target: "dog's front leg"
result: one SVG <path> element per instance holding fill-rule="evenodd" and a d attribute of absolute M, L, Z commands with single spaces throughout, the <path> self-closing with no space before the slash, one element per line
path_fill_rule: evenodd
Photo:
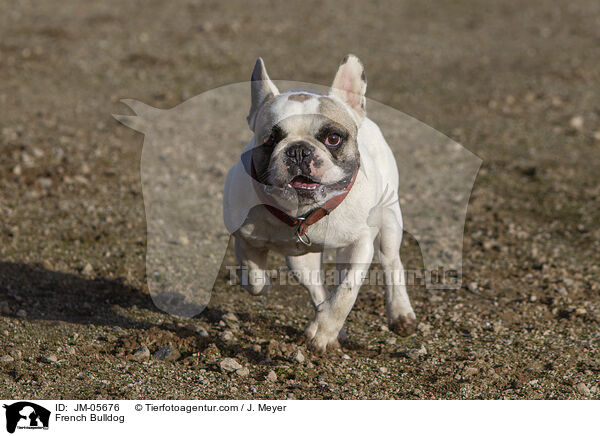
<path fill-rule="evenodd" d="M 308 253 L 301 256 L 290 256 L 286 257 L 286 261 L 289 268 L 301 285 L 302 285 L 308 290 L 313 306 L 315 310 L 328 298 L 329 294 L 324 282 L 322 267 L 322 263 L 323 253 Z M 338 340 L 342 342 L 346 340 L 346 334 L 343 326 L 339 331 L 338 336 Z"/>
<path fill-rule="evenodd" d="M 336 261 L 339 264 L 350 264 L 349 268 L 339 284 L 327 299 L 317 307 L 315 318 L 311 322 L 305 332 L 308 339 L 308 345 L 311 350 L 318 353 L 325 352 L 327 348 L 339 347 L 338 334 L 341 330 L 346 319 L 356 300 L 361 285 L 367 274 L 373 255 L 373 232 L 367 232 L 363 237 L 349 247 L 338 250 L 338 257 Z"/>
<path fill-rule="evenodd" d="M 298 281 L 302 285 L 308 290 L 312 303 L 315 308 L 325 301 L 328 296 L 328 292 L 324 284 L 323 273 L 321 268 L 322 260 L 322 253 L 308 253 L 301 256 L 290 256 L 286 257 L 286 262 L 290 270 Z"/>
<path fill-rule="evenodd" d="M 237 273 L 242 287 L 254 295 L 258 295 L 267 289 L 270 285 L 270 280 L 266 270 L 267 264 L 267 258 L 268 250 L 254 247 L 249 244 L 242 238 L 236 236 L 234 247 L 239 266 Z"/>

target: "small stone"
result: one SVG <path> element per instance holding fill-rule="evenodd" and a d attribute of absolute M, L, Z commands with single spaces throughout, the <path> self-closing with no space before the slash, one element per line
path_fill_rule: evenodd
<path fill-rule="evenodd" d="M 568 296 L 568 292 L 566 288 L 564 287 L 559 287 L 557 290 L 558 293 L 563 296 Z"/>
<path fill-rule="evenodd" d="M 233 372 L 243 368 L 241 364 L 234 359 L 232 358 L 227 357 L 222 360 L 219 364 L 220 367 L 223 371 L 228 372 Z"/>
<path fill-rule="evenodd" d="M 477 368 L 473 367 L 466 367 L 463 372 L 463 376 L 468 377 L 478 374 L 479 370 Z"/>
<path fill-rule="evenodd" d="M 23 309 L 21 309 L 16 312 L 16 314 L 17 316 L 23 318 L 27 317 L 27 312 Z"/>
<path fill-rule="evenodd" d="M 7 362 L 11 362 L 15 360 L 12 356 L 8 355 L 4 355 L 0 356 L 0 363 Z"/>
<path fill-rule="evenodd" d="M 504 327 L 501 322 L 498 321 L 493 323 L 493 330 L 495 333 L 499 333 L 503 331 L 504 329 Z"/>
<path fill-rule="evenodd" d="M 294 350 L 294 345 L 290 343 L 282 342 L 279 345 L 279 349 L 283 355 L 287 355 L 291 354 Z"/>
<path fill-rule="evenodd" d="M 393 345 L 397 343 L 397 338 L 394 336 L 390 336 L 392 337 L 389 337 L 385 340 L 386 344 L 391 345 Z"/>
<path fill-rule="evenodd" d="M 11 311 L 9 303 L 6 301 L 0 301 L 0 314 L 4 314 L 7 315 L 11 313 Z"/>
<path fill-rule="evenodd" d="M 212 31 L 215 27 L 215 26 L 213 23 L 209 22 L 203 22 L 205 23 L 201 23 L 198 27 L 200 32 L 206 32 L 208 33 Z"/>
<path fill-rule="evenodd" d="M 569 122 L 569 126 L 574 129 L 578 131 L 584 130 L 583 129 L 584 123 L 584 119 L 583 117 L 578 115 L 571 118 Z"/>
<path fill-rule="evenodd" d="M 231 342 L 235 340 L 235 338 L 233 334 L 230 330 L 227 330 L 225 331 L 219 335 L 220 339 L 225 342 Z"/>
<path fill-rule="evenodd" d="M 525 95 L 524 99 L 527 103 L 531 103 L 535 101 L 536 97 L 536 95 L 532 92 L 527 92 Z"/>
<path fill-rule="evenodd" d="M 384 367 L 380 367 L 379 370 L 380 372 L 384 374 L 388 373 L 388 368 L 383 366 Z"/>
<path fill-rule="evenodd" d="M 146 361 L 150 359 L 150 353 L 149 349 L 145 346 L 142 346 L 133 351 L 133 352 L 130 357 L 132 360 L 139 361 Z"/>
<path fill-rule="evenodd" d="M 178 243 L 183 246 L 186 246 L 190 244 L 189 238 L 187 236 L 183 235 L 178 238 Z"/>
<path fill-rule="evenodd" d="M 94 271 L 92 265 L 88 262 L 83 269 L 82 272 L 83 275 L 88 276 L 92 275 Z"/>
<path fill-rule="evenodd" d="M 162 361 L 175 361 L 181 356 L 178 350 L 171 345 L 168 345 L 157 350 L 153 355 L 154 359 Z"/>
<path fill-rule="evenodd" d="M 230 326 L 233 325 L 237 326 L 238 325 L 240 321 L 238 317 L 232 312 L 228 312 L 224 315 L 223 315 L 222 319 L 226 324 Z"/>
<path fill-rule="evenodd" d="M 294 361 L 298 363 L 304 363 L 306 359 L 305 358 L 304 354 L 302 353 L 300 349 L 296 349 L 290 354 L 289 359 L 289 360 Z"/>
<path fill-rule="evenodd" d="M 343 353 L 342 358 L 346 360 L 350 360 L 350 356 L 346 354 L 344 354 Z"/>
<path fill-rule="evenodd" d="M 38 361 L 43 363 L 54 364 L 58 362 L 58 359 L 56 355 L 54 354 L 46 354 L 48 355 L 41 356 L 38 360 Z"/>
<path fill-rule="evenodd" d="M 586 396 L 589 396 L 591 392 L 587 385 L 584 383 L 580 383 L 575 386 L 575 388 L 579 394 Z"/>
<path fill-rule="evenodd" d="M 427 355 L 428 351 L 424 345 L 421 345 L 421 347 L 417 349 L 414 349 L 410 350 L 406 353 L 409 358 L 412 359 L 416 359 L 420 357 L 421 356 Z"/>
<path fill-rule="evenodd" d="M 201 337 L 205 338 L 209 336 L 209 334 L 204 328 L 200 327 L 197 327 L 192 330 Z"/>
<path fill-rule="evenodd" d="M 432 327 L 430 324 L 426 323 L 419 323 L 418 327 L 417 328 L 425 335 L 427 335 L 431 333 Z"/>
<path fill-rule="evenodd" d="M 43 178 L 39 178 L 38 181 L 40 188 L 45 189 L 49 189 L 52 185 L 52 181 L 50 178 L 42 177 Z"/>
<path fill-rule="evenodd" d="M 277 355 L 281 353 L 279 346 L 279 343 L 275 340 L 270 340 L 267 346 L 267 352 L 269 356 L 273 356 Z"/>
<path fill-rule="evenodd" d="M 270 382 L 276 382 L 278 379 L 277 374 L 272 370 L 270 370 L 266 376 L 266 380 Z"/>
<path fill-rule="evenodd" d="M 248 368 L 247 367 L 243 367 L 241 368 L 240 368 L 235 371 L 238 376 L 245 377 L 249 376 L 250 372 Z"/>
<path fill-rule="evenodd" d="M 596 141 L 600 141 L 600 130 L 598 130 L 593 133 L 593 137 Z"/>
<path fill-rule="evenodd" d="M 224 320 L 227 321 L 239 322 L 240 321 L 236 314 L 232 312 L 227 312 L 223 317 Z"/>
<path fill-rule="evenodd" d="M 478 290 L 478 283 L 476 282 L 471 282 L 467 284 L 467 289 L 472 292 L 477 292 Z"/>
<path fill-rule="evenodd" d="M 205 361 L 210 364 L 216 364 L 219 359 L 220 359 L 221 355 L 221 353 L 216 344 L 212 343 L 206 347 L 202 354 Z"/>

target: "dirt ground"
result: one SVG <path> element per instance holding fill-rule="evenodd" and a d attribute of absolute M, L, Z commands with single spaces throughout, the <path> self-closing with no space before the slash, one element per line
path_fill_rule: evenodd
<path fill-rule="evenodd" d="M 2 1 L 0 10 L 0 397 L 40 399 L 176 398 L 419 399 L 600 399 L 600 183 L 600 3 L 596 1 L 394 2 L 253 2 L 185 1 L 67 2 Z M 256 57 L 264 57 L 274 78 L 328 84 L 342 56 L 355 52 L 366 65 L 370 98 L 399 109 L 456 140 L 483 159 L 469 205 L 464 241 L 464 282 L 469 285 L 457 291 L 409 290 L 421 327 L 408 339 L 397 338 L 385 328 L 382 289 L 365 286 L 347 322 L 350 346 L 320 358 L 307 353 L 301 333 L 311 314 L 307 292 L 292 286 L 275 286 L 267 296 L 253 297 L 228 282 L 228 271 L 221 271 L 209 307 L 194 319 L 180 319 L 158 311 L 151 301 L 145 279 L 146 226 L 140 180 L 141 135 L 117 123 L 110 114 L 127 112 L 118 99 L 135 98 L 164 109 L 217 86 L 248 80 Z M 406 237 L 402 255 L 408 266 L 421 263 L 417 242 Z M 228 356 L 245 368 L 234 373 L 220 367 Z"/>

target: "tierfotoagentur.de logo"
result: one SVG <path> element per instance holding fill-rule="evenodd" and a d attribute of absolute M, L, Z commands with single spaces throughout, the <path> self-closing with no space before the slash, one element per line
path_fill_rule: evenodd
<path fill-rule="evenodd" d="M 48 429 L 51 412 L 43 407 L 31 402 L 22 401 L 7 405 L 2 405 L 5 409 L 6 423 L 6 429 L 10 434 L 14 433 L 16 429 L 25 429 L 29 430 L 34 429 Z"/>

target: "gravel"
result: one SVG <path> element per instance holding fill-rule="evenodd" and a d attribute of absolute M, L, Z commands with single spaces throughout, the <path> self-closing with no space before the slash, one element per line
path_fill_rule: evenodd
<path fill-rule="evenodd" d="M 320 19 L 298 26 L 297 18 L 319 6 L 310 2 L 274 3 L 248 10 L 241 2 L 184 2 L 168 8 L 112 0 L 87 4 L 64 0 L 59 11 L 49 2 L 17 2 L 0 19 L 0 106 L 9 107 L 0 120 L 0 355 L 14 357 L 0 365 L 0 390 L 6 398 L 123 399 L 166 398 L 263 399 L 600 399 L 597 385 L 600 366 L 600 232 L 598 139 L 600 130 L 598 82 L 600 52 L 597 1 L 577 0 L 551 10 L 543 0 L 518 3 L 500 0 L 490 8 L 457 1 L 436 9 L 414 1 L 410 7 L 369 3 L 346 9 L 342 21 L 335 8 L 320 8 Z M 464 236 L 461 227 L 463 288 L 452 290 L 426 289 L 417 282 L 407 289 L 420 324 L 414 336 L 399 339 L 386 327 L 384 293 L 379 285 L 364 285 L 345 325 L 349 342 L 343 349 L 318 357 L 306 351 L 303 330 L 314 314 L 305 290 L 276 281 L 266 294 L 254 297 L 229 282 L 229 267 L 236 264 L 233 246 L 229 246 L 206 309 L 192 319 L 170 315 L 158 309 L 147 285 L 148 222 L 140 168 L 144 136 L 112 120 L 111 113 L 131 114 L 118 100 L 128 96 L 166 110 L 201 92 L 248 79 L 256 57 L 264 57 L 271 76 L 328 84 L 338 63 L 348 51 L 355 52 L 365 64 L 370 98 L 410 115 L 463 145 L 483 160 L 468 201 Z M 249 102 L 230 108 L 239 121 L 236 128 L 220 130 L 217 153 L 201 157 L 208 167 L 197 178 L 219 180 L 251 135 L 244 125 Z M 419 270 L 424 264 L 424 241 L 438 239 L 439 224 L 418 234 L 408 231 L 403 235 L 402 260 L 407 270 Z M 400 198 L 406 218 L 414 213 L 409 204 L 431 205 L 409 178 L 420 166 L 403 171 Z M 186 222 L 169 237 L 169 245 L 192 252 L 206 238 L 188 231 Z M 129 358 L 143 345 L 151 356 L 170 345 L 182 356 L 164 363 L 143 353 L 140 361 Z M 406 150 L 411 162 L 430 163 L 419 147 Z M 194 125 L 223 126 L 208 112 L 194 120 Z M 235 359 L 243 368 L 227 373 L 219 367 L 224 358 Z M 269 269 L 285 265 L 283 257 L 268 255 Z M 204 263 L 196 258 L 190 275 L 205 273 Z M 385 129 L 386 138 L 403 138 L 403 129 Z M 221 204 L 217 188 L 205 193 L 207 199 Z M 305 357 L 303 364 L 289 357 L 298 349 Z M 372 32 L 373 22 L 390 32 Z M 39 357 L 55 354 L 49 365 Z M 211 208 L 209 217 L 220 216 L 219 209 Z M 201 193 L 194 205 L 205 204 Z M 277 377 L 265 382 L 271 370 Z"/>

